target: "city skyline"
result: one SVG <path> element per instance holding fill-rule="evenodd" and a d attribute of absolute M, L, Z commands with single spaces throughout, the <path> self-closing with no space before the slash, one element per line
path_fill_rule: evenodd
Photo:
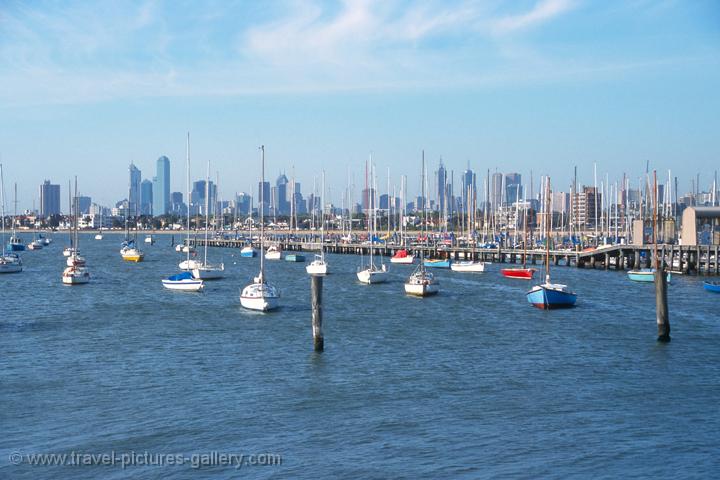
<path fill-rule="evenodd" d="M 378 190 L 382 193 L 388 167 L 396 187 L 407 174 L 409 198 L 419 194 L 420 154 L 424 148 L 429 171 L 435 171 L 440 157 L 457 183 L 469 163 L 481 194 L 487 170 L 551 176 L 555 185 L 569 185 L 576 165 L 581 184 L 593 184 L 593 164 L 597 162 L 599 175 L 639 177 L 648 163 L 664 176 L 669 168 L 680 178 L 680 194 L 687 192 L 699 172 L 706 190 L 718 164 L 718 81 L 720 77 L 718 6 L 713 2 L 629 2 L 619 5 L 577 0 L 541 0 L 484 4 L 472 2 L 267 2 L 263 6 L 201 3 L 177 10 L 165 2 L 130 2 L 103 12 L 80 2 L 7 3 L 0 14 L 0 157 L 5 167 L 6 190 L 17 181 L 20 211 L 38 204 L 37 186 L 46 178 L 62 186 L 77 173 L 80 191 L 106 206 L 127 195 L 127 165 L 133 163 L 151 179 L 158 156 L 170 158 L 170 191 L 184 192 L 185 134 L 191 133 L 190 155 L 193 177 L 200 178 L 207 159 L 220 174 L 219 188 L 223 199 L 236 192 L 254 193 L 260 176 L 258 146 L 265 144 L 269 178 L 294 169 L 307 193 L 324 168 L 327 173 L 328 196 L 338 203 L 350 171 L 356 193 L 362 190 L 364 163 L 371 153 L 379 171 Z"/>

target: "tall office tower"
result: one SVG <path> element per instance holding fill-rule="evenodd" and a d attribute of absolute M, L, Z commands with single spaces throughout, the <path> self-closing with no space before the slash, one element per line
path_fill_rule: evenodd
<path fill-rule="evenodd" d="M 462 210 L 466 212 L 468 208 L 472 209 L 474 201 L 477 197 L 476 175 L 469 167 L 463 174 L 462 177 Z M 468 197 L 468 195 L 472 195 L 472 197 Z"/>
<path fill-rule="evenodd" d="M 140 211 L 142 215 L 152 215 L 153 185 L 152 181 L 146 179 L 141 182 L 140 192 Z"/>
<path fill-rule="evenodd" d="M 503 197 L 503 175 L 500 173 L 495 173 L 491 175 L 490 196 L 490 207 L 493 211 L 497 211 L 502 205 Z"/>
<path fill-rule="evenodd" d="M 60 185 L 51 184 L 49 180 L 45 180 L 43 184 L 41 184 L 39 189 L 40 197 L 40 216 L 43 217 L 60 214 Z"/>
<path fill-rule="evenodd" d="M 169 209 L 170 199 L 170 160 L 165 156 L 160 156 L 157 161 L 157 173 L 153 180 L 153 215 L 158 216 L 167 214 Z"/>
<path fill-rule="evenodd" d="M 261 208 L 264 215 L 268 215 L 269 213 L 271 194 L 270 184 L 269 180 L 264 182 L 258 182 L 258 200 L 257 207 L 259 213 Z"/>
<path fill-rule="evenodd" d="M 443 212 L 446 206 L 447 188 L 447 172 L 445 168 L 441 158 L 439 168 L 437 172 L 437 191 L 436 191 L 438 203 L 438 211 Z"/>
<path fill-rule="evenodd" d="M 129 211 L 131 215 L 134 215 L 136 211 L 140 214 L 141 185 L 141 172 L 132 162 L 129 167 Z"/>
<path fill-rule="evenodd" d="M 289 181 L 285 174 L 281 174 L 277 179 L 273 197 L 273 204 L 278 215 L 286 215 L 290 213 L 290 205 L 288 199 L 288 191 Z"/>
<path fill-rule="evenodd" d="M 517 201 L 523 199 L 523 191 L 521 179 L 521 174 L 517 173 L 509 173 L 505 175 L 505 201 L 507 205 L 511 205 Z"/>

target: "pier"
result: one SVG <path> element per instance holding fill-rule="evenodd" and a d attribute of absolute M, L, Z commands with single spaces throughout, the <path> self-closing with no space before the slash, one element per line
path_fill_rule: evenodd
<path fill-rule="evenodd" d="M 403 248 L 418 257 L 422 251 L 424 258 L 480 261 L 504 264 L 514 264 L 543 265 L 545 261 L 545 250 L 540 248 L 525 250 L 505 247 L 485 248 L 477 246 L 415 245 L 404 246 L 382 243 L 373 245 L 373 254 L 390 257 Z M 581 251 L 563 250 L 550 250 L 550 261 L 557 266 L 573 266 L 577 268 L 596 269 L 628 270 L 652 267 L 652 259 L 653 245 L 623 245 L 599 246 Z M 669 244 L 657 245 L 664 268 L 672 273 L 715 276 L 720 275 L 720 245 L 688 246 Z M 265 242 L 275 244 L 285 251 L 300 251 L 311 252 L 320 250 L 320 242 L 312 237 L 297 239 L 287 235 L 275 235 Z M 325 252 L 337 254 L 369 255 L 370 246 L 367 242 L 331 240 L 324 243 Z M 249 234 L 244 237 L 232 238 L 208 238 L 208 246 L 223 248 L 241 248 L 251 243 Z M 190 246 L 204 246 L 204 238 L 190 238 Z M 259 241 L 252 241 L 253 247 L 259 249 Z"/>

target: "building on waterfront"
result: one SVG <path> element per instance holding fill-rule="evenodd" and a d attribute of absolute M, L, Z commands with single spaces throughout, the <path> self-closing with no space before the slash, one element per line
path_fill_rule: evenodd
<path fill-rule="evenodd" d="M 682 216 L 680 239 L 680 245 L 694 246 L 701 245 L 716 245 L 720 244 L 720 207 L 689 207 L 684 210 Z"/>
<path fill-rule="evenodd" d="M 153 215 L 158 216 L 167 214 L 169 210 L 170 198 L 170 162 L 167 156 L 162 156 L 158 158 L 156 165 L 156 176 L 154 177 L 152 190 L 153 194 L 153 200 L 152 207 Z"/>
<path fill-rule="evenodd" d="M 502 206 L 503 200 L 503 177 L 502 173 L 497 172 L 492 174 L 490 182 L 490 189 L 489 198 L 490 204 L 489 208 L 494 212 L 498 210 Z"/>
<path fill-rule="evenodd" d="M 140 212 L 141 188 L 142 177 L 141 172 L 132 162 L 129 167 L 129 208 L 130 212 Z"/>
<path fill-rule="evenodd" d="M 214 214 L 215 206 L 217 198 L 217 189 L 215 184 L 211 181 L 209 181 L 206 187 L 206 180 L 200 180 L 193 183 L 193 187 L 191 192 L 190 205 L 190 210 L 192 215 L 198 214 L 203 215 L 207 213 L 205 209 L 206 199 L 206 188 L 207 188 L 209 200 L 208 203 L 210 216 Z"/>
<path fill-rule="evenodd" d="M 152 215 L 153 184 L 152 181 L 146 179 L 141 182 L 140 192 L 140 211 L 142 215 Z"/>
<path fill-rule="evenodd" d="M 40 202 L 40 216 L 44 218 L 54 215 L 60 215 L 60 185 L 51 184 L 49 180 L 45 180 L 40 186 L 39 190 Z"/>
<path fill-rule="evenodd" d="M 78 196 L 77 201 L 79 213 L 81 215 L 90 215 L 90 209 L 92 202 L 91 197 L 87 196 Z"/>
<path fill-rule="evenodd" d="M 250 194 L 244 192 L 240 192 L 235 194 L 235 213 L 238 215 L 246 215 L 251 214 L 252 198 Z"/>
<path fill-rule="evenodd" d="M 574 221 L 579 228 L 594 228 L 601 217 L 602 203 L 602 195 L 596 187 L 584 186 L 582 192 L 575 193 L 573 196 L 572 208 Z"/>
<path fill-rule="evenodd" d="M 461 211 L 466 211 L 473 208 L 473 205 L 476 205 L 477 194 L 476 175 L 468 166 L 467 170 L 462 174 L 462 193 L 461 197 L 462 201 Z"/>
<path fill-rule="evenodd" d="M 285 174 L 283 173 L 279 175 L 276 181 L 276 185 L 272 191 L 272 202 L 276 215 L 288 215 L 290 212 L 290 205 L 288 199 L 288 191 L 289 181 Z"/>
<path fill-rule="evenodd" d="M 172 192 L 170 196 L 170 202 L 169 213 L 179 216 L 183 216 L 187 215 L 187 207 L 183 200 L 183 192 Z"/>
<path fill-rule="evenodd" d="M 375 189 L 371 188 L 366 188 L 362 190 L 361 204 L 363 212 L 367 212 L 372 209 L 377 207 L 375 200 L 375 193 L 376 195 Z"/>

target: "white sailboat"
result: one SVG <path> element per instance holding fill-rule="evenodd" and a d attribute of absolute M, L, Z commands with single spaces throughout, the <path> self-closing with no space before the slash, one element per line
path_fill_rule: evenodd
<path fill-rule="evenodd" d="M 123 260 L 133 262 L 142 262 L 144 259 L 144 252 L 140 250 L 137 240 L 138 222 L 137 207 L 137 203 L 136 201 L 135 224 L 135 232 L 132 239 L 129 238 L 129 234 L 128 219 L 130 203 L 130 184 L 129 186 L 127 207 L 125 210 L 125 218 L 126 238 L 124 242 L 122 243 L 120 252 Z"/>
<path fill-rule="evenodd" d="M 164 288 L 174 290 L 201 292 L 204 288 L 204 283 L 202 279 L 193 278 L 191 271 L 191 263 L 196 261 L 190 259 L 190 249 L 186 250 L 187 257 L 185 261 L 180 264 L 180 268 L 185 271 L 162 280 L 162 284 Z M 189 210 L 190 187 L 189 133 L 188 132 L 186 146 L 186 166 L 187 188 L 186 193 L 188 201 L 187 218 L 187 227 L 188 241 L 189 243 L 190 221 L 190 208 Z"/>
<path fill-rule="evenodd" d="M 264 255 L 264 258 L 268 260 L 281 260 L 282 256 L 282 252 L 280 247 L 278 246 L 280 245 L 270 245 Z"/>
<path fill-rule="evenodd" d="M 74 213 L 73 240 L 74 250 L 67 260 L 66 265 L 67 265 L 62 274 L 62 284 L 69 285 L 85 284 L 89 282 L 90 278 L 89 270 L 86 266 L 85 259 L 79 256 L 78 215 L 77 176 L 75 178 L 75 196 L 73 204 Z"/>
<path fill-rule="evenodd" d="M 209 264 L 207 259 L 208 247 L 209 210 L 209 177 L 210 165 L 208 161 L 207 174 L 205 184 L 205 205 L 206 217 L 204 243 L 204 258 L 202 262 L 196 262 L 192 269 L 192 274 L 193 278 L 206 280 L 215 279 L 221 279 L 224 275 L 224 264 Z"/>
<path fill-rule="evenodd" d="M 373 284 L 387 282 L 387 267 L 383 263 L 379 268 L 374 262 L 374 240 L 376 236 L 376 217 L 375 200 L 374 195 L 368 195 L 368 206 L 372 213 L 372 222 L 368 221 L 368 234 L 370 242 L 369 255 L 369 261 L 367 265 L 362 263 L 357 272 L 357 277 L 360 282 L 367 284 Z M 373 177 L 373 172 L 372 161 L 370 157 L 370 168 L 371 180 Z M 367 190 L 367 179 L 366 179 L 366 192 Z M 366 167 L 366 176 L 367 178 L 367 165 Z"/>
<path fill-rule="evenodd" d="M 328 272 L 328 265 L 325 259 L 324 250 L 324 231 L 325 219 L 324 210 L 325 180 L 325 171 L 323 170 L 322 180 L 321 209 L 322 207 L 321 220 L 321 237 L 320 254 L 316 254 L 314 260 L 306 266 L 307 273 L 311 275 L 326 275 Z"/>
<path fill-rule="evenodd" d="M 21 258 L 17 254 L 6 251 L 5 226 L 5 203 L 4 180 L 2 170 L 2 164 L 0 164 L 0 199 L 2 214 L 1 221 L 2 219 L 2 255 L 0 255 L 0 273 L 17 273 L 21 272 L 23 267 Z"/>
<path fill-rule="evenodd" d="M 103 219 L 102 210 L 101 208 L 100 223 L 100 228 L 99 226 L 98 232 L 94 237 L 95 240 L 102 240 L 103 238 Z"/>
<path fill-rule="evenodd" d="M 258 276 L 254 278 L 253 282 L 245 287 L 241 292 L 240 299 L 241 305 L 245 308 L 264 312 L 278 308 L 280 294 L 278 289 L 273 285 L 266 281 L 264 273 L 264 255 L 260 255 L 260 271 Z M 264 248 L 264 203 L 259 201 L 260 219 L 260 251 L 263 252 Z M 261 180 L 260 199 L 264 199 L 264 146 L 261 146 Z"/>
<path fill-rule="evenodd" d="M 438 293 L 439 289 L 439 283 L 432 273 L 426 270 L 424 259 L 424 248 L 420 248 L 420 260 L 419 264 L 404 284 L 405 293 L 411 295 L 423 297 Z M 424 150 L 422 156 L 422 192 L 424 220 L 424 237 L 427 238 L 427 214 L 425 196 L 425 173 Z"/>

